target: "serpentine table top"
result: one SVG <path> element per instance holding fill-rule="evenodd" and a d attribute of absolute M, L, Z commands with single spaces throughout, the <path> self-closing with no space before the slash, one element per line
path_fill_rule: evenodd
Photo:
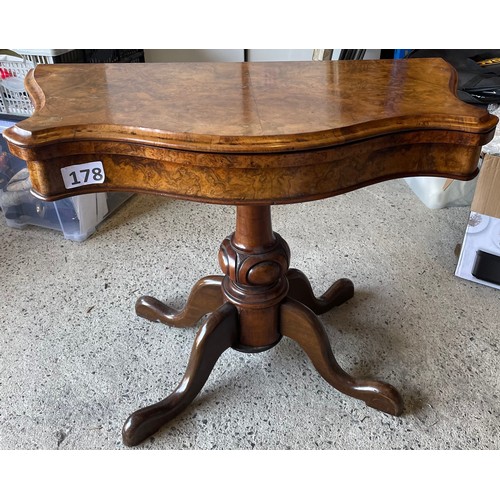
<path fill-rule="evenodd" d="M 28 161 L 34 194 L 48 200 L 88 192 L 120 190 L 150 192 L 206 202 L 238 204 L 285 203 L 331 196 L 375 182 L 395 177 L 429 174 L 467 180 L 475 175 L 480 147 L 492 138 L 497 120 L 484 109 L 463 103 L 454 94 L 457 78 L 453 69 L 441 59 L 260 63 L 188 63 L 39 65 L 27 78 L 26 85 L 36 107 L 35 115 L 5 132 L 13 152 Z M 60 171 L 62 167 L 94 161 L 103 161 L 105 182 L 66 189 Z"/>

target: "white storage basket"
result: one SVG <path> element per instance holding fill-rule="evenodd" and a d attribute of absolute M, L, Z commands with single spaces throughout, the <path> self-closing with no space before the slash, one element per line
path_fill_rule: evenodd
<path fill-rule="evenodd" d="M 32 104 L 24 88 L 24 79 L 29 70 L 35 67 L 35 63 L 25 59 L 12 60 L 0 60 L 0 114 L 23 116 L 31 116 L 33 109 Z"/>

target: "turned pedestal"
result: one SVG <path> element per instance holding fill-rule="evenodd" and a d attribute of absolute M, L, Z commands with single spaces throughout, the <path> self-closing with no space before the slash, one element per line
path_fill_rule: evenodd
<path fill-rule="evenodd" d="M 237 206 L 236 232 L 222 241 L 219 253 L 219 262 L 224 275 L 204 277 L 195 285 L 183 310 L 176 311 L 154 298 L 147 296 L 139 298 L 136 307 L 137 314 L 147 319 L 173 326 L 193 326 L 208 312 L 208 317 L 197 333 L 185 375 L 172 394 L 158 403 L 138 410 L 129 417 L 123 428 L 123 442 L 130 446 L 137 445 L 185 409 L 201 390 L 218 358 L 228 347 L 250 353 L 264 351 L 273 347 L 285 336 L 295 340 L 304 350 L 318 371 L 328 383 L 345 394 L 365 401 L 368 406 L 398 416 L 402 411 L 402 400 L 397 391 L 390 385 L 379 381 L 354 379 L 341 369 L 332 352 L 327 335 L 317 316 L 353 297 L 354 287 L 349 279 L 340 279 L 320 298 L 315 297 L 308 279 L 300 270 L 289 269 L 290 249 L 280 235 L 272 231 L 270 206 Z"/>

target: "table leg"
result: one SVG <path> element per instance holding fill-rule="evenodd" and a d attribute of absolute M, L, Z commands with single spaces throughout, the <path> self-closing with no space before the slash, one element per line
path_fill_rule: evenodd
<path fill-rule="evenodd" d="M 148 320 L 161 322 L 170 326 L 183 327 L 187 327 L 194 326 L 203 316 L 216 310 L 223 302 L 223 298 L 221 288 L 222 276 L 208 276 L 199 280 L 193 288 L 183 309 L 179 311 L 172 308 L 153 297 L 147 296 L 143 296 L 138 299 L 136 305 L 136 314 Z"/>
<path fill-rule="evenodd" d="M 287 274 L 289 285 L 288 297 L 292 298 L 302 303 L 311 309 L 315 313 L 319 315 L 324 313 L 337 306 L 342 304 L 354 296 L 354 287 L 351 280 L 344 278 L 337 280 L 323 295 L 318 298 L 315 296 L 310 283 L 304 273 L 297 269 L 290 269 Z"/>
<path fill-rule="evenodd" d="M 124 444 L 128 446 L 135 446 L 154 433 L 180 413 L 189 405 L 202 389 L 215 364 L 224 351 L 236 343 L 238 331 L 237 310 L 233 305 L 226 303 L 213 312 L 197 333 L 184 377 L 171 395 L 156 404 L 138 410 L 129 416 L 123 427 L 122 436 Z"/>
<path fill-rule="evenodd" d="M 315 314 L 301 303 L 289 298 L 281 306 L 280 322 L 282 335 L 289 337 L 298 343 L 304 350 L 317 370 L 326 381 L 339 391 L 350 396 L 364 401 L 367 405 L 376 409 L 396 416 L 401 414 L 403 409 L 401 397 L 394 387 L 386 383 L 374 380 L 356 379 L 347 374 L 338 364 L 332 352 L 328 338 L 323 326 Z"/>

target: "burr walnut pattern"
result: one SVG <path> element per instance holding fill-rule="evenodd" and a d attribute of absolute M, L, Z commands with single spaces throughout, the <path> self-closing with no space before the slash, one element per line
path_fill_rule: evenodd
<path fill-rule="evenodd" d="M 434 175 L 465 179 L 474 177 L 481 146 L 493 136 L 496 119 L 484 110 L 462 103 L 454 94 L 456 75 L 450 66 L 440 59 L 414 59 L 397 61 L 347 61 L 281 63 L 145 64 L 131 76 L 127 65 L 39 65 L 27 78 L 27 87 L 36 105 L 35 115 L 4 132 L 14 153 L 28 161 L 34 193 L 50 201 L 69 195 L 59 174 L 62 167 L 98 160 L 103 161 L 106 177 L 104 184 L 75 188 L 70 194 L 117 190 L 155 193 L 205 202 L 258 204 L 297 202 L 331 196 L 372 183 L 400 176 Z"/>

